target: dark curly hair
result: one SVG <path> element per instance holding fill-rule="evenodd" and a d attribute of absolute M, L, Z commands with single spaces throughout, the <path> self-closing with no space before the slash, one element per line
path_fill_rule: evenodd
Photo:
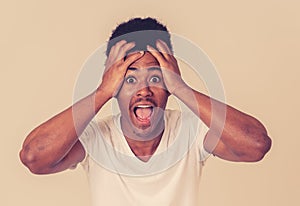
<path fill-rule="evenodd" d="M 121 40 L 125 40 L 128 42 L 135 42 L 136 46 L 127 53 L 134 51 L 142 50 L 146 51 L 147 50 L 146 46 L 149 45 L 156 49 L 156 41 L 159 39 L 163 40 L 167 44 L 171 51 L 173 51 L 169 33 L 167 27 L 156 20 L 156 19 L 149 17 L 145 18 L 134 18 L 117 26 L 110 37 L 107 47 L 106 54 L 108 56 L 113 45 Z"/>

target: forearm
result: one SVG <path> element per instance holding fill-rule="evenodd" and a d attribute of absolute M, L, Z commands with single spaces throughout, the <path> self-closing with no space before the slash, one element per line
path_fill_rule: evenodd
<path fill-rule="evenodd" d="M 32 131 L 25 139 L 21 152 L 21 160 L 28 166 L 33 163 L 37 167 L 53 167 L 65 157 L 72 148 L 87 125 L 95 115 L 110 98 L 100 87 L 94 92 L 76 103 L 39 126 Z"/>
<path fill-rule="evenodd" d="M 238 110 L 219 101 L 213 99 L 201 93 L 199 93 L 186 85 L 175 91 L 174 95 L 176 96 L 188 106 L 210 129 L 206 139 L 206 148 L 217 155 L 224 155 L 222 154 L 217 154 L 221 151 L 213 151 L 219 143 L 226 147 L 228 153 L 232 154 L 228 159 L 238 161 L 249 161 L 252 159 L 260 159 L 269 149 L 271 143 L 264 126 L 256 119 Z"/>
<path fill-rule="evenodd" d="M 165 86 L 170 93 L 174 95 L 187 105 L 209 128 L 209 130 L 205 138 L 204 147 L 209 151 L 225 159 L 235 161 L 256 161 L 262 158 L 266 152 L 270 149 L 271 141 L 267 134 L 266 130 L 260 122 L 254 118 L 227 105 L 211 98 L 194 90 L 187 85 L 185 83 L 181 76 L 177 61 L 170 50 L 165 42 L 159 40 L 156 44 L 158 50 L 155 49 L 149 46 L 147 48 L 158 61 L 162 69 Z"/>

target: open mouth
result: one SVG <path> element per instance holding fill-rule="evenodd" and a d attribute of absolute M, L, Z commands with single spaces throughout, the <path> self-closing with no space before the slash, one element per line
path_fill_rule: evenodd
<path fill-rule="evenodd" d="M 139 105 L 135 107 L 134 108 L 134 113 L 137 119 L 142 122 L 149 122 L 154 109 L 154 107 L 150 105 Z"/>

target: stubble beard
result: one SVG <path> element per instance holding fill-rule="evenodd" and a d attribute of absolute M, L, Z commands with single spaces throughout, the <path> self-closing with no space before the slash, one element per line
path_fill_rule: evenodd
<path fill-rule="evenodd" d="M 155 120 L 151 121 L 151 125 L 144 126 L 140 126 L 140 127 L 136 125 L 132 122 L 131 118 L 127 119 L 123 119 L 123 121 L 121 121 L 121 125 L 124 136 L 128 138 L 140 141 L 148 141 L 153 139 L 159 136 L 163 133 L 165 127 L 164 114 L 164 110 L 160 109 L 161 110 L 158 115 L 158 116 Z M 122 122 L 124 121 L 128 122 L 126 127 L 127 128 L 123 127 Z M 121 115 L 121 119 L 123 118 Z"/>

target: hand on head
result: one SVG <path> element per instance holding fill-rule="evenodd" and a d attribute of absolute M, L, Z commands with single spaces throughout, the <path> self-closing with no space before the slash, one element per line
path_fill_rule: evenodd
<path fill-rule="evenodd" d="M 147 48 L 150 53 L 156 58 L 160 65 L 164 80 L 164 82 L 169 93 L 173 94 L 175 90 L 185 85 L 184 81 L 181 77 L 181 75 L 178 64 L 176 59 L 173 55 L 170 49 L 167 45 L 166 43 L 161 40 L 157 40 L 156 46 L 158 50 L 157 50 L 152 47 L 148 45 Z"/>
<path fill-rule="evenodd" d="M 135 47 L 135 43 L 131 42 L 127 43 L 125 40 L 121 40 L 112 47 L 108 57 L 105 64 L 106 68 L 102 80 L 101 86 L 109 93 L 111 97 L 115 97 L 123 83 L 125 75 L 129 66 L 133 63 L 139 59 L 144 55 L 145 51 L 135 52 L 128 55 L 128 51 Z M 148 45 L 147 48 L 147 52 L 151 53 L 158 62 L 159 62 L 163 75 L 164 82 L 169 93 L 173 94 L 175 90 L 185 85 L 180 72 L 176 58 L 173 55 L 166 43 L 161 40 L 157 40 L 156 46 L 158 50 Z"/>
<path fill-rule="evenodd" d="M 135 53 L 129 56 L 127 57 L 129 58 L 124 58 L 129 50 L 133 48 L 136 44 L 133 42 L 128 43 L 124 40 L 121 40 L 113 46 L 106 61 L 105 66 L 106 67 L 103 75 L 102 80 L 101 87 L 113 97 L 117 95 L 119 89 L 122 84 L 125 75 L 128 67 L 134 62 L 140 58 L 144 55 L 143 51 Z"/>

